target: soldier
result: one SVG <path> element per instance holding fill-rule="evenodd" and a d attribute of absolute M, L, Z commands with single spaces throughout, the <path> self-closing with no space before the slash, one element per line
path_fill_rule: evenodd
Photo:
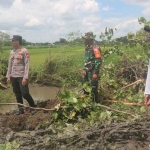
<path fill-rule="evenodd" d="M 146 82 L 145 90 L 144 95 L 145 93 L 144 102 L 145 105 L 150 105 L 150 59 L 149 61 L 148 70 Z M 150 33 L 150 27 L 149 26 L 145 26 L 144 29 L 146 32 Z"/>
<path fill-rule="evenodd" d="M 93 101 L 98 102 L 98 79 L 99 71 L 101 63 L 101 52 L 100 48 L 96 45 L 94 45 L 94 39 L 93 32 L 87 32 L 83 38 L 84 38 L 85 42 L 85 46 L 86 46 L 85 50 L 84 61 L 84 68 L 82 72 L 83 84 L 87 82 L 88 82 L 88 84 L 92 87 L 92 91 Z M 85 91 L 84 89 L 84 93 L 87 94 L 89 94 Z"/>
<path fill-rule="evenodd" d="M 15 49 L 11 50 L 10 55 L 8 66 L 7 75 L 6 74 L 7 81 L 9 84 L 11 80 L 13 91 L 16 97 L 17 103 L 23 104 L 23 98 L 27 100 L 27 101 L 31 107 L 36 107 L 34 101 L 29 92 L 28 83 L 29 64 L 29 57 L 30 57 L 29 53 L 26 49 L 22 47 L 22 37 L 18 35 L 14 35 L 12 39 L 12 45 L 14 48 Z M 19 115 L 24 113 L 24 111 L 23 107 L 18 105 L 19 111 L 16 111 L 14 115 Z M 35 113 L 36 111 L 32 109 L 31 109 L 30 113 Z"/>

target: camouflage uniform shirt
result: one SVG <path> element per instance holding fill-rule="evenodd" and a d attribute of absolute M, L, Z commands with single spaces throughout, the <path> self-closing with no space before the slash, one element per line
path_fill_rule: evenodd
<path fill-rule="evenodd" d="M 84 63 L 84 67 L 86 68 L 84 68 L 87 72 L 91 72 L 91 70 L 94 75 L 94 73 L 97 74 L 99 73 L 99 69 L 101 64 L 101 52 L 100 48 L 96 45 L 92 45 L 89 47 L 88 45 L 85 50 Z"/>

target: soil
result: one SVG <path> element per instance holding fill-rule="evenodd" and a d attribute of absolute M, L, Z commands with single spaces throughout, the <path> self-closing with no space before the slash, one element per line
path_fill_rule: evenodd
<path fill-rule="evenodd" d="M 82 149 L 89 150 L 149 150 L 150 138 L 150 116 L 147 116 L 147 118 L 142 120 L 135 120 L 131 122 L 124 122 L 120 121 L 120 123 L 103 124 L 99 124 L 95 125 L 88 129 L 82 132 L 68 135 L 60 136 L 52 134 L 52 130 L 51 125 L 53 124 L 53 120 L 51 115 L 51 111 L 38 110 L 35 114 L 31 114 L 29 108 L 25 109 L 25 113 L 18 116 L 14 116 L 13 112 L 5 114 L 0 114 L 0 144 L 4 144 L 6 141 L 11 142 L 15 140 L 20 144 L 19 150 L 54 150 L 58 149 L 67 150 L 84 150 Z M 38 103 L 36 107 L 49 108 L 47 109 L 54 108 L 54 106 L 60 102 L 57 100 L 46 100 L 48 101 Z"/>
<path fill-rule="evenodd" d="M 39 110 L 34 114 L 31 114 L 29 108 L 26 108 L 25 111 L 25 113 L 20 115 L 16 116 L 13 114 L 18 110 L 15 110 L 12 112 L 4 114 L 0 114 L 0 119 L 1 117 L 3 121 L 2 124 L 4 126 L 10 128 L 14 131 L 31 130 L 35 130 L 38 125 L 43 125 L 47 121 L 51 122 L 51 111 Z M 44 108 L 49 109 L 54 108 L 57 103 L 58 105 L 58 100 L 48 100 L 44 102 L 38 102 L 37 105 L 38 108 Z"/>

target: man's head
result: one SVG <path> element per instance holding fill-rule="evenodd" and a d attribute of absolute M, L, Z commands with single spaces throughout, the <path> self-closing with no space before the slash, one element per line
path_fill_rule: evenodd
<path fill-rule="evenodd" d="M 85 40 L 85 45 L 89 45 L 89 46 L 93 44 L 94 37 L 93 32 L 90 31 L 90 32 L 85 33 L 84 37 L 83 35 L 83 39 Z"/>
<path fill-rule="evenodd" d="M 19 35 L 13 35 L 13 38 L 11 39 L 12 41 L 12 45 L 13 47 L 17 47 L 21 45 L 22 45 L 22 37 Z"/>

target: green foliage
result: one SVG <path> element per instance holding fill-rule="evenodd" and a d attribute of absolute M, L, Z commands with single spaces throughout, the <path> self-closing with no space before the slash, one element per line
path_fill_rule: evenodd
<path fill-rule="evenodd" d="M 61 100 L 60 104 L 56 111 L 54 111 L 52 115 L 55 120 L 63 119 L 64 122 L 73 121 L 77 120 L 80 115 L 81 118 L 87 116 L 89 114 L 90 110 L 90 108 L 88 107 L 91 103 L 91 95 L 84 97 L 80 97 L 78 94 L 71 91 L 68 91 L 64 90 L 64 93 L 59 94 L 59 97 Z M 64 106 L 67 108 L 63 109 L 63 107 Z"/>
<path fill-rule="evenodd" d="M 9 142 L 5 142 L 5 144 L 1 145 L 0 146 L 0 150 L 15 150 L 19 148 L 20 146 L 20 144 L 14 140 L 15 141 Z"/>
<path fill-rule="evenodd" d="M 0 52 L 4 51 L 3 50 L 3 46 L 8 45 L 10 45 L 10 39 L 9 41 L 10 37 L 8 34 L 7 34 L 1 31 L 0 32 Z"/>

